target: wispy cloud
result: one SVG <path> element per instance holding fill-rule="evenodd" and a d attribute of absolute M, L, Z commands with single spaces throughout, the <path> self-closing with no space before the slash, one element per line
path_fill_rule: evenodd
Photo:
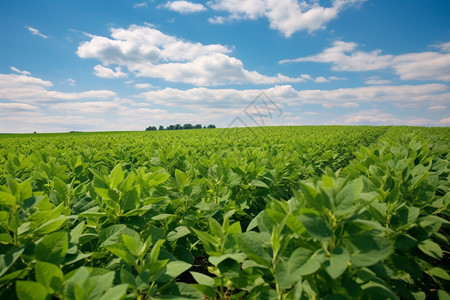
<path fill-rule="evenodd" d="M 146 2 L 141 2 L 133 4 L 133 8 L 141 8 L 146 7 L 148 6 Z"/>
<path fill-rule="evenodd" d="M 49 38 L 48 37 L 48 36 L 41 33 L 40 32 L 38 29 L 28 26 L 26 28 L 34 35 L 40 36 L 41 37 L 45 39 Z"/>
<path fill-rule="evenodd" d="M 31 73 L 27 71 L 23 70 L 25 71 L 20 70 L 13 66 L 10 66 L 10 69 L 15 72 L 23 75 L 31 75 Z"/>

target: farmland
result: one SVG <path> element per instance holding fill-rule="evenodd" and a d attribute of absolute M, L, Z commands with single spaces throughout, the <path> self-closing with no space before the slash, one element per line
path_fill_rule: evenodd
<path fill-rule="evenodd" d="M 39 299 L 361 299 L 444 299 L 450 290 L 448 269 L 450 128 L 306 126 L 139 132 L 0 135 L 0 298 Z"/>

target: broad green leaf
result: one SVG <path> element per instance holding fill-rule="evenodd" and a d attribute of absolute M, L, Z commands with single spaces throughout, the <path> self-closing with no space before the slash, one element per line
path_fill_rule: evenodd
<path fill-rule="evenodd" d="M 128 286 L 128 284 L 122 284 L 115 286 L 107 291 L 99 300 L 118 300 L 123 299 L 124 295 L 125 296 Z"/>
<path fill-rule="evenodd" d="M 25 248 L 23 247 L 19 247 L 21 248 L 9 250 L 11 251 L 10 252 L 3 254 L 0 255 L 0 276 L 1 278 L 16 261 L 22 254 L 23 253 Z"/>
<path fill-rule="evenodd" d="M 239 277 L 240 273 L 240 265 L 234 260 L 229 258 L 219 263 L 217 267 L 220 271 L 220 273 L 224 276 L 228 278 L 232 278 Z"/>
<path fill-rule="evenodd" d="M 178 188 L 181 189 L 182 189 L 187 186 L 190 182 L 190 178 L 183 172 L 177 169 L 175 171 L 175 176 Z"/>
<path fill-rule="evenodd" d="M 169 232 L 167 235 L 167 240 L 170 242 L 174 241 L 189 234 L 190 234 L 190 230 L 185 226 L 177 226 L 174 231 Z"/>
<path fill-rule="evenodd" d="M 382 237 L 376 236 L 365 235 L 363 236 L 355 237 L 350 239 L 350 243 L 354 248 L 351 259 L 351 262 L 355 265 L 359 267 L 370 266 L 384 259 L 391 253 L 392 247 L 392 243 L 388 240 Z"/>
<path fill-rule="evenodd" d="M 363 182 L 361 178 L 358 179 L 353 181 L 349 183 L 347 183 L 343 189 L 339 191 L 334 200 L 335 211 L 334 209 L 333 212 L 336 216 L 346 212 L 355 205 L 355 201 L 359 196 L 362 191 L 363 187 Z"/>
<path fill-rule="evenodd" d="M 119 242 L 122 242 L 122 235 L 125 234 L 129 236 L 133 237 L 137 239 L 141 239 L 140 238 L 139 234 L 135 231 L 127 227 L 126 225 L 122 224 L 118 224 L 116 225 L 112 225 L 106 228 L 101 231 L 99 237 L 99 241 L 101 242 L 100 247 L 104 247 L 111 244 L 115 244 Z"/>
<path fill-rule="evenodd" d="M 34 250 L 34 254 L 36 259 L 44 262 L 48 262 L 56 264 L 60 264 L 63 263 L 65 257 L 68 249 L 68 236 L 67 232 L 55 232 L 45 236 L 36 246 Z"/>
<path fill-rule="evenodd" d="M 443 256 L 443 252 L 440 246 L 436 243 L 429 239 L 427 239 L 419 244 L 418 247 L 421 251 L 429 256 L 434 258 L 437 259 L 441 259 Z"/>
<path fill-rule="evenodd" d="M 165 273 L 156 280 L 159 282 L 166 282 L 177 277 L 181 274 L 189 269 L 192 265 L 183 261 L 172 261 L 167 264 L 166 267 Z"/>
<path fill-rule="evenodd" d="M 344 273 L 348 266 L 348 264 L 350 260 L 350 255 L 346 248 L 340 247 L 335 248 L 331 254 L 330 258 L 324 264 L 326 272 L 330 275 L 331 278 L 336 279 Z"/>
<path fill-rule="evenodd" d="M 124 179 L 124 173 L 121 164 L 117 164 L 113 169 L 109 175 L 111 186 L 113 189 L 117 189 L 119 185 Z"/>
<path fill-rule="evenodd" d="M 443 269 L 439 267 L 433 267 L 427 271 L 430 275 L 438 277 L 446 280 L 450 280 L 450 275 Z"/>
<path fill-rule="evenodd" d="M 256 179 L 255 179 L 251 181 L 251 185 L 252 184 L 255 186 L 268 189 L 270 187 L 267 184 L 260 180 Z"/>
<path fill-rule="evenodd" d="M 231 259 L 241 263 L 245 260 L 246 256 L 244 253 L 236 253 L 232 254 L 226 254 L 219 256 L 209 256 L 208 259 L 214 266 L 216 266 L 223 261 L 227 259 Z"/>
<path fill-rule="evenodd" d="M 35 233 L 41 235 L 47 234 L 58 230 L 66 224 L 70 217 L 62 215 L 54 219 L 48 221 L 43 224 L 37 228 L 34 232 Z"/>
<path fill-rule="evenodd" d="M 16 289 L 17 297 L 21 300 L 47 300 L 51 299 L 50 295 L 47 293 L 47 289 L 44 286 L 39 283 L 31 281 L 17 281 L 16 284 Z"/>
<path fill-rule="evenodd" d="M 283 262 L 278 262 L 275 269 L 275 278 L 277 282 L 281 289 L 287 289 L 298 282 L 302 278 L 301 269 L 311 257 L 312 253 L 310 250 L 303 248 L 297 248 L 291 255 L 287 261 Z"/>
<path fill-rule="evenodd" d="M 260 233 L 251 231 L 238 235 L 238 241 L 239 249 L 248 256 L 248 258 L 256 262 L 257 263 L 267 267 L 271 267 L 271 258 L 263 246 L 263 242 L 260 238 Z"/>
<path fill-rule="evenodd" d="M 190 273 L 194 278 L 198 284 L 214 287 L 214 279 L 204 274 L 192 271 Z"/>
<path fill-rule="evenodd" d="M 304 214 L 300 216 L 299 217 L 299 218 L 302 223 L 303 224 L 310 235 L 320 241 L 324 242 L 328 240 L 332 237 L 332 232 L 328 227 L 324 220 L 319 216 L 312 214 Z"/>
<path fill-rule="evenodd" d="M 4 206 L 8 206 L 13 207 L 16 203 L 16 198 L 15 196 L 11 194 L 6 192 L 0 191 L 0 205 Z"/>
<path fill-rule="evenodd" d="M 42 262 L 38 261 L 35 266 L 36 280 L 41 284 L 46 287 L 49 293 L 53 293 L 61 289 L 63 284 L 63 274 L 60 268 L 52 263 Z"/>

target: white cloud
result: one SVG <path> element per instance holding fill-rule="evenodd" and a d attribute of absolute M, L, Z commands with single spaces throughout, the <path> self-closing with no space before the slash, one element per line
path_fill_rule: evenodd
<path fill-rule="evenodd" d="M 390 84 L 391 82 L 390 80 L 382 79 L 376 76 L 372 76 L 368 78 L 364 81 L 365 84 L 372 85 L 381 85 Z"/>
<path fill-rule="evenodd" d="M 434 48 L 438 48 L 439 49 L 443 52 L 450 52 L 450 42 L 445 42 L 447 43 L 442 43 L 433 45 Z"/>
<path fill-rule="evenodd" d="M 23 75 L 31 75 L 31 73 L 27 71 L 22 71 L 13 66 L 10 66 L 10 69 L 15 72 Z"/>
<path fill-rule="evenodd" d="M 41 37 L 45 39 L 49 38 L 48 37 L 48 36 L 41 33 L 40 32 L 39 30 L 28 26 L 26 28 L 34 35 L 40 36 Z"/>
<path fill-rule="evenodd" d="M 137 89 L 149 89 L 154 87 L 154 86 L 148 83 L 139 83 L 137 84 L 136 84 L 133 86 Z"/>
<path fill-rule="evenodd" d="M 123 72 L 122 72 L 120 67 L 116 67 L 115 70 L 105 67 L 101 65 L 96 65 L 94 68 L 94 75 L 104 78 L 120 78 L 127 77 L 127 74 Z"/>
<path fill-rule="evenodd" d="M 199 3 L 195 3 L 188 1 L 169 1 L 163 5 L 161 6 L 168 9 L 174 11 L 184 14 L 189 13 L 193 13 L 205 11 L 207 10 L 205 6 Z"/>
<path fill-rule="evenodd" d="M 36 106 L 23 103 L 18 103 L 12 102 L 14 103 L 0 103 L 0 114 L 10 114 L 17 111 L 37 111 L 38 109 L 38 107 Z"/>
<path fill-rule="evenodd" d="M 140 8 L 147 7 L 147 3 L 145 2 L 141 2 L 133 4 L 133 8 Z"/>
<path fill-rule="evenodd" d="M 76 86 L 76 80 L 72 79 L 73 78 L 68 78 L 67 80 L 68 84 L 72 86 Z"/>
<path fill-rule="evenodd" d="M 360 4 L 366 0 L 333 0 L 330 7 L 325 7 L 321 6 L 320 1 L 309 1 L 311 2 L 292 0 L 214 0 L 207 3 L 214 10 L 230 12 L 230 16 L 224 18 L 221 16 L 209 19 L 211 23 L 219 24 L 227 21 L 239 19 L 249 19 L 254 20 L 261 17 L 265 17 L 269 19 L 270 28 L 280 31 L 287 37 L 298 31 L 306 30 L 310 33 L 325 28 L 325 24 L 331 20 L 336 18 L 340 12 L 348 6 Z"/>
<path fill-rule="evenodd" d="M 65 112 L 69 111 L 73 114 L 74 113 L 82 113 L 95 114 L 110 113 L 111 111 L 115 111 L 119 109 L 120 105 L 116 102 L 102 101 L 96 102 L 72 102 L 58 103 L 50 106 L 50 110 L 61 111 Z"/>
<path fill-rule="evenodd" d="M 326 49 L 320 53 L 315 55 L 293 59 L 280 60 L 280 63 L 303 62 L 309 62 L 332 63 L 332 70 L 339 71 L 369 71 L 393 68 L 402 80 L 429 80 L 450 81 L 450 53 L 428 52 L 402 54 L 396 56 L 387 54 L 383 55 L 381 50 L 376 50 L 369 52 L 365 52 L 356 50 L 358 44 L 351 42 L 335 41 L 331 47 Z"/>
<path fill-rule="evenodd" d="M 446 117 L 448 118 L 441 119 L 438 123 L 442 125 L 450 125 L 450 117 Z"/>
<path fill-rule="evenodd" d="M 232 89 L 219 89 L 197 88 L 184 90 L 169 88 L 141 93 L 140 97 L 146 99 L 152 104 L 168 106 L 179 106 L 198 110 L 213 109 L 224 107 L 231 109 L 237 109 L 242 108 L 256 97 L 262 91 L 273 101 L 281 106 L 287 105 L 292 106 L 307 104 L 314 104 L 329 108 L 335 107 L 354 108 L 362 104 L 391 103 L 396 106 L 413 108 L 422 107 L 427 107 L 431 104 L 439 105 L 449 99 L 450 94 L 446 85 L 442 84 L 427 84 L 423 85 L 381 86 L 375 86 L 329 90 L 297 90 L 289 85 L 281 85 L 261 90 L 257 89 L 240 90 Z"/>
<path fill-rule="evenodd" d="M 39 78 L 29 76 L 12 74 L 0 74 L 0 99 L 12 101 L 29 103 L 48 102 L 57 102 L 81 99 L 103 99 L 115 96 L 114 92 L 106 90 L 98 90 L 75 93 L 68 93 L 51 90 L 48 89 L 54 85 L 49 81 L 43 80 Z"/>
<path fill-rule="evenodd" d="M 429 107 L 428 106 L 428 110 L 443 110 L 447 109 L 447 107 L 443 105 L 434 105 Z"/>
<path fill-rule="evenodd" d="M 91 40 L 81 43 L 77 51 L 78 56 L 82 58 L 97 58 L 106 66 L 113 64 L 127 67 L 129 71 L 141 77 L 161 78 L 171 82 L 183 82 L 202 86 L 219 85 L 233 83 L 244 83 L 267 84 L 301 82 L 303 78 L 292 78 L 279 74 L 275 76 L 266 76 L 254 71 L 246 70 L 242 62 L 238 59 L 228 55 L 231 51 L 228 47 L 217 44 L 206 45 L 185 41 L 175 37 L 167 35 L 154 28 L 133 25 L 126 29 L 111 29 L 113 39 L 99 36 L 91 36 Z M 113 76 L 112 70 L 99 65 L 97 75 L 102 77 Z M 115 77 L 123 76 L 122 72 L 116 68 Z"/>

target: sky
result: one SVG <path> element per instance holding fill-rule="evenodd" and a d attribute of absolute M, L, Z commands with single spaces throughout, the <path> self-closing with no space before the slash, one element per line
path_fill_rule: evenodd
<path fill-rule="evenodd" d="M 450 0 L 212 0 L 208 1 L 94 0 L 60 1 L 40 0 L 1 0 L 0 8 L 0 132 L 7 133 L 144 130 L 148 126 L 167 126 L 171 124 L 214 124 L 218 127 L 294 125 L 383 125 L 450 126 Z"/>

